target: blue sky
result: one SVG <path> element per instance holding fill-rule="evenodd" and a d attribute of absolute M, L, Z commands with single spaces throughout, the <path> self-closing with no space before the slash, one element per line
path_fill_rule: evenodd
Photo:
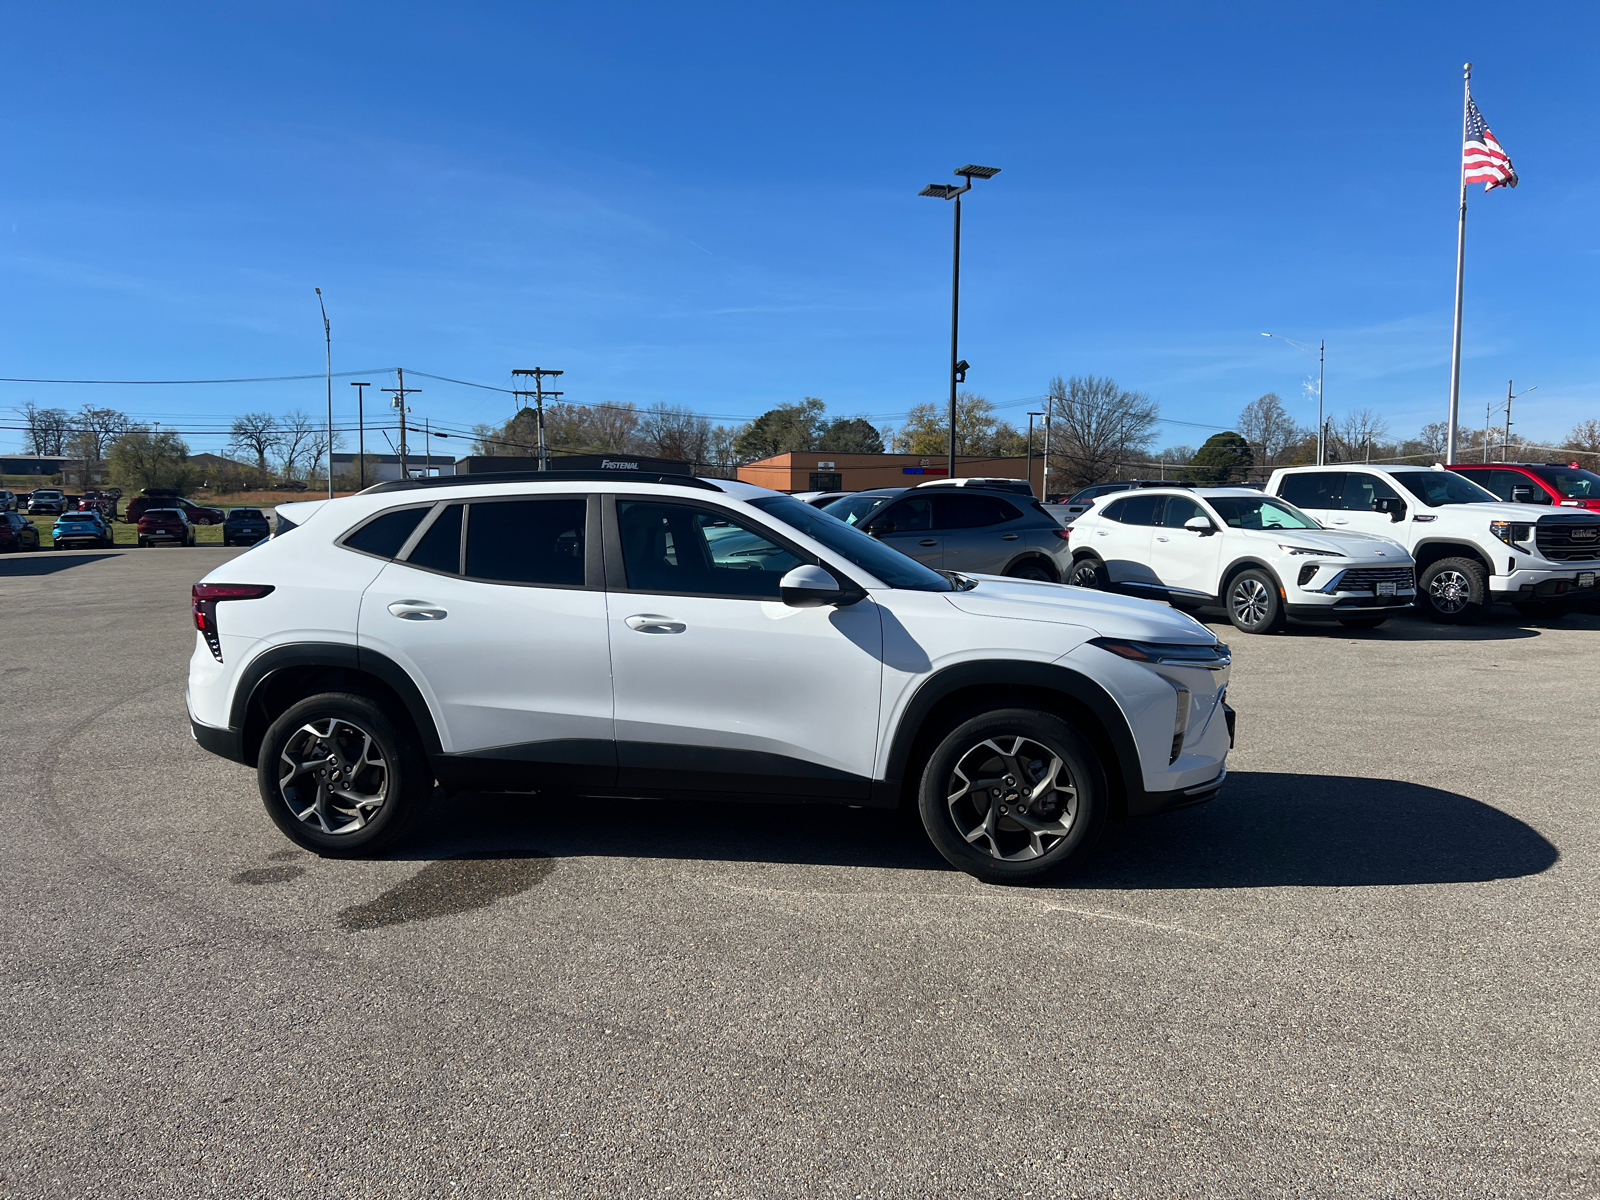
<path fill-rule="evenodd" d="M 1518 403 L 1518 431 L 1545 439 L 1597 415 L 1594 78 L 1600 11 L 1591 5 L 829 5 L 279 5 L 8 7 L 0 96 L 0 376 L 61 378 L 211 378 L 320 372 L 324 352 L 313 286 L 327 294 L 337 371 L 395 366 L 504 386 L 513 367 L 561 367 L 570 400 L 680 403 L 729 422 L 808 394 L 884 422 L 944 393 L 948 356 L 950 206 L 915 194 L 968 160 L 1004 168 L 965 204 L 962 355 L 975 365 L 968 382 L 1018 420 L 1055 374 L 1104 373 L 1156 397 L 1166 418 L 1222 428 L 1258 393 L 1276 390 L 1303 421 L 1312 416 L 1301 387 L 1314 363 L 1259 332 L 1328 342 L 1328 409 L 1373 407 L 1401 434 L 1445 415 L 1455 243 L 1462 61 L 1474 60 L 1474 96 L 1524 179 L 1518 190 L 1471 193 L 1462 414 L 1475 424 L 1509 377 L 1540 389 Z M 321 381 L 200 388 L 0 386 L 0 406 L 108 404 L 170 426 L 209 428 L 246 409 L 322 409 Z M 423 380 L 413 415 L 457 426 L 509 416 L 510 397 Z M 1198 443 L 1210 430 L 1172 424 L 1160 441 Z M 339 420 L 353 416 L 352 389 L 336 381 Z"/>

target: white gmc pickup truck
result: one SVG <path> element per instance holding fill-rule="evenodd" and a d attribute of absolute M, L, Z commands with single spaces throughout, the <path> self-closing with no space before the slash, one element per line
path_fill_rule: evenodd
<path fill-rule="evenodd" d="M 1548 618 L 1563 615 L 1577 598 L 1593 598 L 1600 565 L 1600 513 L 1552 510 L 1541 515 L 1526 505 L 1507 503 L 1463 476 L 1440 468 L 1351 464 L 1277 469 L 1266 486 L 1269 494 L 1285 499 L 1330 528 L 1382 534 L 1402 543 L 1417 561 L 1417 604 L 1436 621 L 1465 622 L 1479 617 L 1491 603 L 1510 602 L 1523 616 Z"/>

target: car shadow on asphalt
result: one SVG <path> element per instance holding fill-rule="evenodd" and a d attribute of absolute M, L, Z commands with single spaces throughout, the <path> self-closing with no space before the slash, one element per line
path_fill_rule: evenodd
<path fill-rule="evenodd" d="M 1110 827 L 1085 868 L 1051 886 L 1075 890 L 1381 886 L 1479 882 L 1532 875 L 1548 869 L 1560 857 L 1556 847 L 1524 822 L 1470 797 L 1403 781 L 1311 774 L 1240 772 L 1231 775 L 1220 797 L 1202 806 Z M 671 803 L 468 793 L 436 800 L 427 818 L 396 857 L 412 860 L 587 857 L 767 863 L 929 871 L 951 871 L 913 819 L 899 812 L 819 806 Z"/>
<path fill-rule="evenodd" d="M 1377 628 L 1368 630 L 1350 629 L 1336 623 L 1291 621 L 1279 636 L 1321 638 L 1331 640 L 1389 642 L 1483 642 L 1537 638 L 1544 629 L 1600 630 L 1600 614 L 1585 610 L 1575 611 L 1562 618 L 1526 618 L 1508 609 L 1496 609 L 1475 623 L 1463 625 L 1439 624 L 1417 614 L 1392 618 Z M 1194 614 L 1225 642 L 1252 636 L 1238 632 L 1226 618 L 1215 613 Z"/>
<path fill-rule="evenodd" d="M 11 555 L 0 559 L 0 577 L 34 577 L 48 575 L 86 564 L 120 556 L 118 552 L 92 553 L 76 552 L 60 553 L 41 552 L 32 554 Z"/>

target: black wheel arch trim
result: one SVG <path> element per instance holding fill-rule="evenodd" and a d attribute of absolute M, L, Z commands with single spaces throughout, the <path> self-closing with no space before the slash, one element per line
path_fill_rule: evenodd
<path fill-rule="evenodd" d="M 947 666 L 922 683 L 908 702 L 892 734 L 884 779 L 874 782 L 874 793 L 882 792 L 882 800 L 899 802 L 911 762 L 928 720 L 940 703 L 957 693 L 973 687 L 1017 688 L 1058 693 L 1083 707 L 1096 720 L 1114 761 L 1106 763 L 1114 815 L 1140 815 L 1151 810 L 1143 784 L 1143 771 L 1132 730 L 1120 707 L 1102 686 L 1076 670 L 1056 664 L 1002 660 L 981 660 Z"/>

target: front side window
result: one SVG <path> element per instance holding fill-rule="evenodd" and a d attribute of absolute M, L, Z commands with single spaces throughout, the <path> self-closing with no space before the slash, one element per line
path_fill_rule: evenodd
<path fill-rule="evenodd" d="M 1306 472 L 1285 476 L 1279 495 L 1287 502 L 1301 509 L 1337 509 L 1342 507 L 1345 482 L 1345 472 Z"/>
<path fill-rule="evenodd" d="M 1208 516 L 1193 499 L 1179 496 L 1168 496 L 1161 522 L 1163 526 L 1173 528 L 1183 528 L 1189 519 Z"/>
<path fill-rule="evenodd" d="M 935 508 L 935 527 L 942 529 L 960 529 L 988 527 L 1019 519 L 1021 515 L 1015 506 L 997 496 L 963 493 L 947 494 L 937 496 Z"/>
<path fill-rule="evenodd" d="M 1373 502 L 1378 499 L 1398 499 L 1398 494 L 1382 479 L 1376 475 L 1360 472 L 1353 472 L 1346 475 L 1340 508 L 1350 511 L 1373 511 Z"/>
<path fill-rule="evenodd" d="M 1397 473 L 1394 477 L 1400 484 L 1430 507 L 1458 504 L 1496 502 L 1497 496 L 1454 472 L 1443 470 L 1409 471 Z"/>
<path fill-rule="evenodd" d="M 1247 530 L 1296 529 L 1322 529 L 1319 523 L 1290 504 L 1270 497 L 1214 497 L 1208 497 L 1208 502 L 1227 526 Z"/>
<path fill-rule="evenodd" d="M 865 570 L 890 587 L 898 589 L 943 592 L 954 590 L 951 582 L 944 576 L 876 540 L 859 529 L 835 520 L 827 514 L 788 497 L 762 497 L 750 502 L 753 507 L 810 537 L 847 561 Z"/>
<path fill-rule="evenodd" d="M 871 522 L 876 525 L 880 522 L 892 524 L 894 533 L 921 532 L 934 529 L 934 497 L 929 495 L 899 500 Z"/>
<path fill-rule="evenodd" d="M 458 502 L 450 505 L 441 512 L 405 560 L 414 566 L 455 574 L 460 572 L 462 522 L 464 505 Z"/>
<path fill-rule="evenodd" d="M 478 579 L 510 583 L 581 587 L 585 582 L 584 557 L 587 503 L 583 498 L 552 498 L 470 504 L 467 524 L 466 575 Z"/>
<path fill-rule="evenodd" d="M 806 561 L 756 530 L 719 512 L 681 504 L 653 501 L 618 500 L 617 513 L 628 589 L 662 593 L 687 593 L 767 600 L 780 599 L 779 582 L 784 574 Z"/>

